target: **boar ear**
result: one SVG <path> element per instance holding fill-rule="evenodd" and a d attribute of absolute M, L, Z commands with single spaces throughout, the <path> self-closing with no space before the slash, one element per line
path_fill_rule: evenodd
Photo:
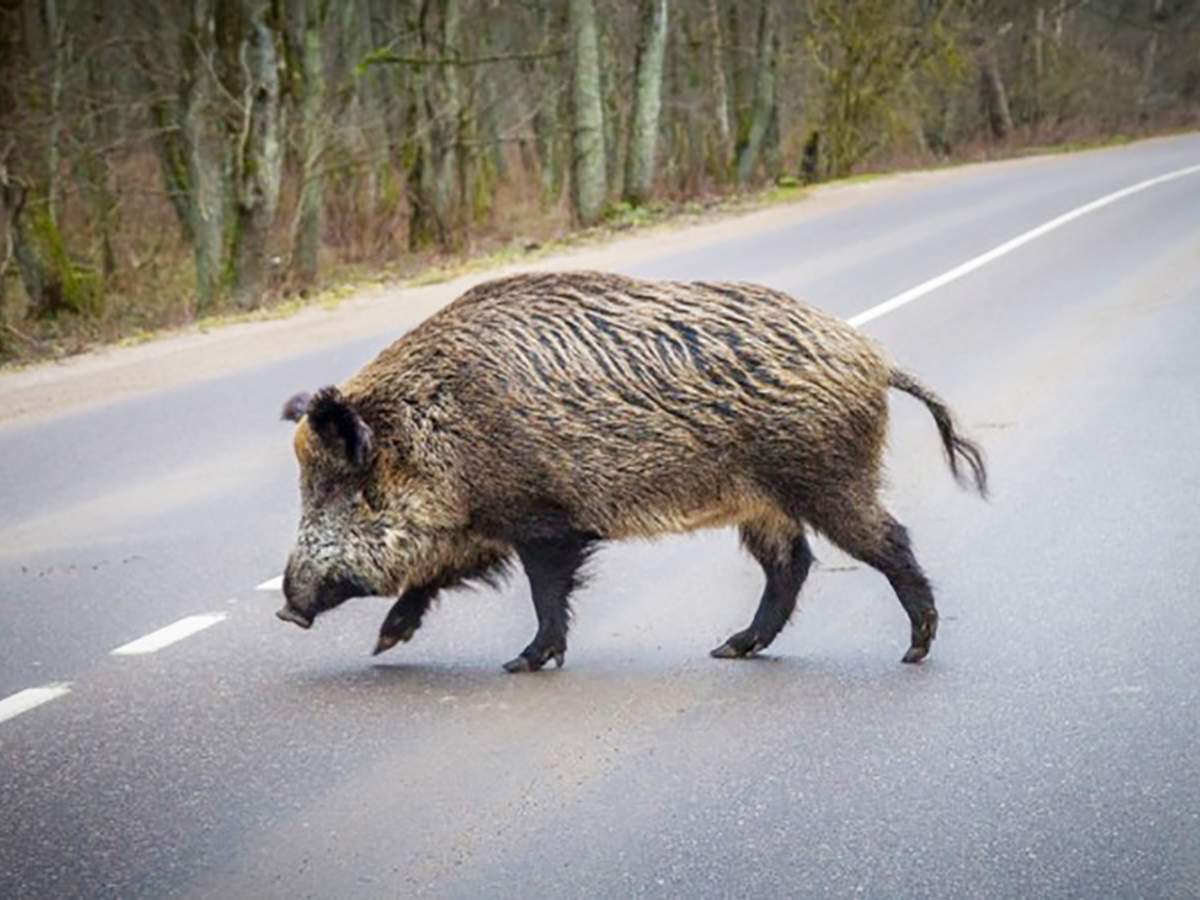
<path fill-rule="evenodd" d="M 370 428 L 336 387 L 326 387 L 317 392 L 308 403 L 306 415 L 310 426 L 328 450 L 343 457 L 352 469 L 360 469 L 365 466 L 373 448 L 373 434 Z"/>
<path fill-rule="evenodd" d="M 288 421 L 297 422 L 304 416 L 311 400 L 311 394 L 305 392 L 294 394 L 284 405 L 282 411 L 281 418 Z"/>

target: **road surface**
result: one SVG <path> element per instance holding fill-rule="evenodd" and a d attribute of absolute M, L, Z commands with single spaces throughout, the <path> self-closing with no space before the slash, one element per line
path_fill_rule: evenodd
<path fill-rule="evenodd" d="M 763 281 L 850 318 L 921 285 L 912 300 L 862 326 L 945 397 L 988 452 L 995 495 L 987 504 L 953 485 L 926 410 L 898 393 L 893 398 L 888 503 L 907 525 L 938 593 L 942 630 L 925 665 L 901 666 L 908 621 L 883 579 L 823 543 L 793 623 L 759 660 L 715 661 L 705 653 L 751 618 L 762 575 L 726 530 L 602 550 L 577 610 L 566 668 L 517 678 L 499 669 L 533 634 L 534 616 L 525 584 L 448 594 L 414 641 L 377 658 L 368 656 L 388 601 L 354 600 L 306 633 L 275 620 L 277 577 L 294 534 L 299 503 L 288 426 L 277 419 L 283 398 L 345 377 L 428 310 L 399 301 L 374 309 L 387 326 L 266 360 L 93 402 L 0 426 L 0 897 L 526 897 L 533 896 L 1200 897 L 1200 170 L 1200 135 L 1088 153 L 985 166 L 844 192 L 837 204 L 806 201 L 713 242 L 647 241 L 623 270 L 635 275 Z M 1176 174 L 1038 232 L 1061 215 L 1164 174 Z M 931 280 L 1031 232 L 1032 236 L 943 284 Z"/>

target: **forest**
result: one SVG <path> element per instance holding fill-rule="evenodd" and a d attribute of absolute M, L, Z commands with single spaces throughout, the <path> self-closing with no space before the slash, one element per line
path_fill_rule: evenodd
<path fill-rule="evenodd" d="M 1200 122 L 1200 0 L 341 0 L 0 0 L 0 363 L 60 355 L 100 342 L 225 315 L 245 314 L 358 279 L 408 276 L 437 262 L 538 244 L 580 229 L 628 226 L 695 204 L 893 169 L 923 167 L 1193 128 Z"/>

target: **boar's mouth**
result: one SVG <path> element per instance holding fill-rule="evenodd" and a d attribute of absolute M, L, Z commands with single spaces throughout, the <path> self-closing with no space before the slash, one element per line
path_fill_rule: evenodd
<path fill-rule="evenodd" d="M 304 629 L 310 629 L 313 623 L 312 618 L 301 613 L 290 606 L 286 605 L 275 613 L 278 618 L 283 621 L 292 623 Z"/>
<path fill-rule="evenodd" d="M 288 590 L 288 584 L 285 576 L 284 592 L 285 596 L 285 605 L 275 613 L 280 620 L 292 623 L 306 630 L 311 628 L 315 617 L 336 607 L 352 597 L 365 596 L 371 593 L 370 589 L 353 579 L 340 579 L 322 586 L 311 604 L 302 609 L 292 603 Z"/>

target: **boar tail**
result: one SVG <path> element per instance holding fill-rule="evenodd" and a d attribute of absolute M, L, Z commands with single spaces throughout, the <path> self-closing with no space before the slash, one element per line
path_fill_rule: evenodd
<path fill-rule="evenodd" d="M 943 400 L 914 377 L 894 368 L 889 374 L 889 385 L 922 401 L 932 414 L 940 434 L 948 463 L 955 478 L 962 484 L 965 480 L 960 465 L 965 464 L 969 468 L 971 479 L 981 496 L 987 497 L 987 473 L 982 449 L 974 442 L 960 435 L 957 431 L 952 413 Z"/>

